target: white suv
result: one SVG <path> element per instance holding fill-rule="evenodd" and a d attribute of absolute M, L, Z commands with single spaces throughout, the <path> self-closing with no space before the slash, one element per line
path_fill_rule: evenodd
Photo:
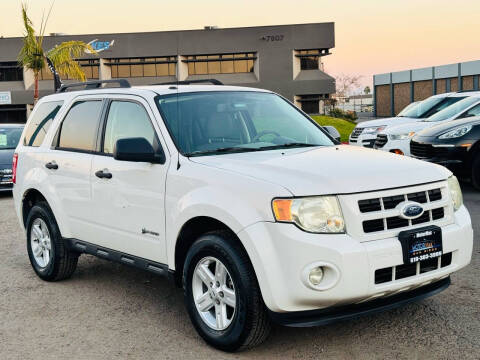
<path fill-rule="evenodd" d="M 290 326 L 314 326 L 391 308 L 440 292 L 450 284 L 450 275 L 471 262 L 473 235 L 469 213 L 463 204 L 459 183 L 447 169 L 430 163 L 363 148 L 339 145 L 315 122 L 283 98 L 269 91 L 242 87 L 202 85 L 173 85 L 130 88 L 122 81 L 123 87 L 61 92 L 41 99 L 30 117 L 14 157 L 14 194 L 16 211 L 27 236 L 27 251 L 34 270 L 43 280 L 56 281 L 71 277 L 82 252 L 165 275 L 183 287 L 186 307 L 197 332 L 211 345 L 229 352 L 257 345 L 267 337 L 271 321 Z"/>
<path fill-rule="evenodd" d="M 412 103 L 406 106 L 396 117 L 376 119 L 362 122 L 356 126 L 350 135 L 349 140 L 350 145 L 362 146 L 366 147 L 373 148 L 378 134 L 385 131 L 395 126 L 404 125 L 419 122 L 458 101 L 467 96 L 456 93 L 445 93 L 432 96 L 422 101 Z"/>
<path fill-rule="evenodd" d="M 402 155 L 410 156 L 410 143 L 411 139 L 415 134 L 439 124 L 448 121 L 458 120 L 466 118 L 480 115 L 480 92 L 460 92 L 448 98 L 452 100 L 458 99 L 442 110 L 420 121 L 414 123 L 410 123 L 393 126 L 382 130 L 377 136 L 374 147 L 373 148 Z"/>

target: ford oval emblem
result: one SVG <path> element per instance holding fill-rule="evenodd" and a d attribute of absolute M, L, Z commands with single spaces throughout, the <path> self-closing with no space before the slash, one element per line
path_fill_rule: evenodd
<path fill-rule="evenodd" d="M 421 216 L 424 212 L 422 205 L 416 202 L 409 202 L 400 204 L 400 217 L 401 217 L 405 219 L 415 219 Z"/>

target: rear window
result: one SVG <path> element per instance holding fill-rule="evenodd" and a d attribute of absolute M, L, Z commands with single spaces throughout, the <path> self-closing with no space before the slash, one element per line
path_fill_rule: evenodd
<path fill-rule="evenodd" d="M 45 137 L 55 117 L 62 106 L 64 101 L 56 101 L 54 102 L 46 102 L 39 105 L 38 106 L 29 122 L 25 131 L 25 136 L 23 141 L 23 145 L 26 146 L 38 147 L 42 144 Z"/>
<path fill-rule="evenodd" d="M 93 101 L 81 101 L 76 103 L 71 107 L 62 124 L 60 130 L 58 144 L 58 148 L 68 150 L 92 151 L 95 150 L 96 138 L 102 107 L 102 100 L 95 100 Z"/>

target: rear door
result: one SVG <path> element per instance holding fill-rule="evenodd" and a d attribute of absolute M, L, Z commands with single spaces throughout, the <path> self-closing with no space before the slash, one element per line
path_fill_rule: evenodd
<path fill-rule="evenodd" d="M 72 237 L 86 241 L 91 233 L 90 217 L 92 201 L 90 181 L 90 176 L 93 154 L 96 150 L 97 138 L 101 116 L 104 104 L 104 99 L 87 97 L 85 98 L 78 98 L 73 102 L 58 128 L 52 146 L 52 150 L 45 154 L 44 164 L 49 174 L 49 185 L 56 194 L 59 201 Z"/>
<path fill-rule="evenodd" d="M 166 263 L 165 230 L 165 214 L 164 210 L 165 194 L 165 186 L 168 164 L 168 153 L 164 164 L 155 164 L 142 162 L 118 161 L 113 158 L 113 153 L 116 141 L 125 138 L 143 137 L 149 141 L 158 154 L 162 153 L 165 146 L 154 121 L 154 116 L 148 104 L 144 99 L 134 96 L 120 96 L 109 99 L 103 126 L 103 136 L 101 136 L 100 153 L 94 156 L 91 173 L 93 205 L 90 210 L 93 217 L 92 221 L 95 228 L 95 242 L 105 247 L 161 263 Z M 97 177 L 99 171 L 111 175 L 111 178 Z"/>

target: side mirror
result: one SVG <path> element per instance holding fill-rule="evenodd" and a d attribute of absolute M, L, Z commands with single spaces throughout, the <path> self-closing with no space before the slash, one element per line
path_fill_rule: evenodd
<path fill-rule="evenodd" d="M 154 149 L 150 143 L 144 138 L 125 138 L 117 140 L 114 149 L 113 156 L 114 154 L 114 159 L 122 161 L 141 162 L 148 162 L 153 163 L 157 162 Z"/>
<path fill-rule="evenodd" d="M 323 126 L 323 127 L 329 134 L 331 136 L 336 140 L 339 142 L 340 142 L 341 136 L 338 130 L 333 126 Z"/>

